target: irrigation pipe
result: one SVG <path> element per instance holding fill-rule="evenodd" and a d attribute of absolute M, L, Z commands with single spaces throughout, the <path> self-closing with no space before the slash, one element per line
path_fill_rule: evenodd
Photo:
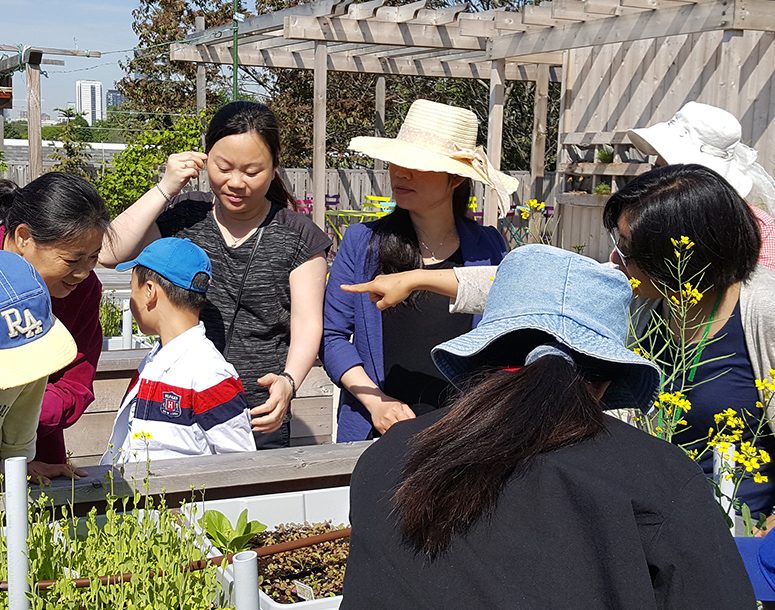
<path fill-rule="evenodd" d="M 251 550 L 237 553 L 233 556 L 234 580 L 235 590 L 234 590 L 236 610 L 260 610 L 258 590 L 258 556 L 255 551 Z"/>
<path fill-rule="evenodd" d="M 27 461 L 25 457 L 14 457 L 4 460 L 5 481 L 6 483 L 5 494 L 6 525 L 8 580 L 7 588 L 8 592 L 9 610 L 28 610 L 29 606 L 27 577 L 29 568 L 27 543 L 28 521 Z"/>
<path fill-rule="evenodd" d="M 351 534 L 351 528 L 346 528 L 299 539 L 252 549 L 260 557 L 265 557 L 339 539 L 349 538 Z M 73 585 L 77 588 L 86 588 L 91 586 L 92 582 L 97 581 L 104 585 L 118 584 L 128 582 L 133 576 L 132 572 L 89 578 L 81 578 L 73 579 Z M 199 571 L 211 565 L 220 566 L 225 559 L 229 564 L 233 562 L 233 554 L 228 554 L 191 562 L 185 567 L 185 571 Z M 35 583 L 35 589 L 44 590 L 51 588 L 56 584 L 57 580 L 43 580 Z M 0 581 L 0 591 L 9 591 L 9 583 Z M 152 577 L 164 576 L 162 569 L 148 573 Z M 8 610 L 17 610 L 12 607 Z"/>

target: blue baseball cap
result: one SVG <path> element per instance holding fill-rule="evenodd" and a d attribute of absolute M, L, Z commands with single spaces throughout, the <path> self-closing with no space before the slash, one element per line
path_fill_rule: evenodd
<path fill-rule="evenodd" d="M 194 277 L 199 273 L 205 273 L 212 279 L 212 269 L 210 259 L 204 250 L 188 239 L 170 237 L 157 240 L 148 245 L 135 259 L 117 265 L 115 270 L 122 271 L 130 269 L 137 265 L 141 265 L 157 273 L 178 287 L 205 294 L 208 288 L 197 288 L 193 286 Z"/>
<path fill-rule="evenodd" d="M 775 534 L 769 534 L 763 537 L 736 537 L 735 540 L 749 576 L 757 600 L 764 602 L 770 602 L 775 601 Z"/>
<path fill-rule="evenodd" d="M 77 354 L 77 346 L 67 329 L 53 314 L 49 292 L 41 276 L 30 263 L 15 253 L 0 250 L 0 390 L 23 385 L 47 376 L 63 368 L 72 362 Z"/>

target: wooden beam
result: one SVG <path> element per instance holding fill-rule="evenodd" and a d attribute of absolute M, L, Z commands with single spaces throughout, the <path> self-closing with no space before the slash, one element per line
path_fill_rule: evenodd
<path fill-rule="evenodd" d="M 734 17 L 731 29 L 753 30 L 766 31 L 775 31 L 775 2 L 772 0 L 731 0 L 734 4 Z"/>
<path fill-rule="evenodd" d="M 473 63 L 466 62 L 446 63 L 433 60 L 425 62 L 402 58 L 398 59 L 387 58 L 383 59 L 371 56 L 357 56 L 346 53 L 329 53 L 328 58 L 328 69 L 332 71 L 432 77 L 488 79 L 490 75 L 489 62 Z M 266 50 L 252 51 L 241 47 L 239 51 L 239 60 L 241 65 L 289 69 L 314 69 L 314 52 L 290 53 L 278 50 Z M 203 62 L 217 64 L 231 64 L 231 55 L 228 47 L 201 46 L 197 47 L 185 43 L 171 45 L 170 58 L 177 61 Z M 535 80 L 536 71 L 534 66 L 527 63 L 525 65 L 509 62 L 506 67 L 506 79 L 513 81 L 528 81 Z M 552 82 L 560 82 L 562 71 L 557 66 L 550 69 L 550 78 Z M 537 60 L 546 57 L 561 56 L 561 54 L 551 54 L 547 56 L 536 56 Z M 533 56 L 525 59 L 534 60 Z"/>
<path fill-rule="evenodd" d="M 376 19 L 397 23 L 401 23 L 409 21 L 415 18 L 420 10 L 424 9 L 427 5 L 427 0 L 419 0 L 402 6 L 383 7 L 377 10 L 376 15 Z"/>
<path fill-rule="evenodd" d="M 375 90 L 375 136 L 380 137 L 385 137 L 385 114 L 386 92 L 386 82 L 384 76 L 379 76 L 376 81 Z M 386 162 L 375 158 L 374 163 L 374 170 L 384 170 L 386 167 Z"/>
<path fill-rule="evenodd" d="M 69 49 L 42 47 L 29 47 L 45 55 L 69 56 L 76 57 L 101 58 L 102 53 L 98 51 L 77 50 Z M 7 52 L 7 51 L 18 52 L 18 47 L 11 45 L 0 45 L 0 51 Z"/>
<path fill-rule="evenodd" d="M 718 30 L 731 25 L 731 16 L 727 13 L 730 0 L 708 0 L 702 3 L 673 8 L 663 9 L 600 19 L 530 32 L 502 36 L 491 41 L 490 54 L 493 59 L 518 57 L 522 55 L 556 51 L 684 34 Z"/>
<path fill-rule="evenodd" d="M 29 61 L 26 65 L 27 101 L 28 109 L 28 134 L 29 156 L 29 180 L 32 181 L 43 174 L 42 160 L 42 140 L 40 79 L 41 69 L 39 63 L 33 63 L 33 60 L 40 61 L 41 57 L 34 58 L 30 54 Z"/>
<path fill-rule="evenodd" d="M 505 60 L 494 60 L 491 66 L 491 75 L 489 81 L 488 135 L 487 144 L 487 154 L 492 165 L 497 169 L 501 167 L 503 132 L 504 101 L 505 93 Z M 498 227 L 498 217 L 507 215 L 508 209 L 499 209 L 500 202 L 496 190 L 487 187 L 486 191 L 483 212 L 483 223 L 488 226 Z"/>
<path fill-rule="evenodd" d="M 313 220 L 321 229 L 325 229 L 326 162 L 326 158 L 327 82 L 327 50 L 325 42 L 316 42 L 314 54 L 314 81 L 313 104 L 313 211 L 312 216 Z"/>
<path fill-rule="evenodd" d="M 284 32 L 286 38 L 349 42 L 417 47 L 451 48 L 458 50 L 487 50 L 487 39 L 461 35 L 457 27 L 444 26 L 416 25 L 408 23 L 395 23 L 384 21 L 356 21 L 342 18 L 320 19 L 309 17 L 292 17 L 286 19 Z"/>
<path fill-rule="evenodd" d="M 467 3 L 443 8 L 431 9 L 423 9 L 419 11 L 415 19 L 415 23 L 421 23 L 433 25 L 445 25 L 453 23 L 457 20 L 459 16 L 470 9 Z"/>
<path fill-rule="evenodd" d="M 380 9 L 384 4 L 385 0 L 370 0 L 365 2 L 350 5 L 347 10 L 347 17 L 354 20 L 368 19 L 374 17 L 378 9 Z"/>
<path fill-rule="evenodd" d="M 126 464 L 123 474 L 119 469 L 113 469 L 114 491 L 118 496 L 129 495 L 136 491 L 143 495 L 166 492 L 168 502 L 191 497 L 192 482 L 198 490 L 204 488 L 209 499 L 234 497 L 320 487 L 346 484 L 360 455 L 371 445 L 372 441 L 287 448 L 271 450 L 154 461 L 151 474 L 147 475 L 145 462 Z M 30 496 L 35 499 L 43 492 L 58 505 L 69 503 L 72 493 L 79 515 L 93 505 L 102 503 L 110 489 L 104 478 L 109 466 L 86 466 L 87 476 L 74 482 L 59 477 L 46 487 L 30 485 Z"/>
<path fill-rule="evenodd" d="M 545 65 L 538 68 L 538 76 L 535 86 L 533 127 L 530 164 L 533 183 L 531 190 L 533 197 L 540 199 L 543 192 L 543 183 L 545 168 L 545 155 L 547 130 L 549 71 Z"/>
<path fill-rule="evenodd" d="M 306 16 L 313 17 L 345 14 L 348 9 L 349 5 L 353 4 L 354 0 L 315 0 L 286 9 L 274 11 L 247 19 L 238 25 L 238 37 L 264 33 L 276 29 L 282 28 L 285 18 L 291 15 Z M 232 23 L 225 25 L 208 29 L 202 34 L 194 33 L 186 37 L 187 42 L 195 44 L 216 44 L 229 39 L 232 34 Z"/>

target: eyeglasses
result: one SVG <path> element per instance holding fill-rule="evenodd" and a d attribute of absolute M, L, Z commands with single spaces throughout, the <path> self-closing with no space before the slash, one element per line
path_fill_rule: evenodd
<path fill-rule="evenodd" d="M 616 229 L 609 232 L 609 236 L 613 245 L 615 251 L 619 257 L 622 263 L 626 268 L 627 262 L 630 257 L 631 256 L 624 253 L 619 246 L 619 244 L 621 237 Z"/>

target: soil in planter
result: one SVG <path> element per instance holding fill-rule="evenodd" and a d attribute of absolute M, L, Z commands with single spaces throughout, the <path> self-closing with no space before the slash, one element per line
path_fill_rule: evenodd
<path fill-rule="evenodd" d="M 303 601 L 296 593 L 294 581 L 299 581 L 311 587 L 316 598 L 331 597 L 342 594 L 345 569 L 349 550 L 349 538 L 344 538 L 274 555 L 259 561 L 259 575 L 262 590 L 276 601 L 282 603 L 293 603 Z M 328 522 L 320 523 L 282 524 L 273 529 L 262 532 L 253 539 L 251 547 L 265 546 L 285 542 L 342 529 L 344 525 L 335 526 Z"/>

